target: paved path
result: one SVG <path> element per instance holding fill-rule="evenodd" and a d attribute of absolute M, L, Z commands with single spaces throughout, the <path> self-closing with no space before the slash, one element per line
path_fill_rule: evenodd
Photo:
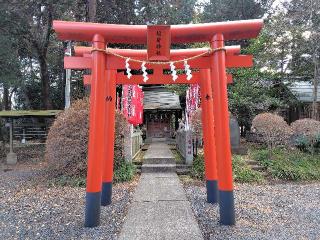
<path fill-rule="evenodd" d="M 190 203 L 187 200 L 186 195 L 177 175 L 173 170 L 175 165 L 172 161 L 174 158 L 167 144 L 163 143 L 152 143 L 146 153 L 144 159 L 145 159 L 142 170 L 142 174 L 126 219 L 119 238 L 121 240 L 171 240 L 189 240 L 202 240 L 203 238 L 200 229 L 192 211 Z"/>

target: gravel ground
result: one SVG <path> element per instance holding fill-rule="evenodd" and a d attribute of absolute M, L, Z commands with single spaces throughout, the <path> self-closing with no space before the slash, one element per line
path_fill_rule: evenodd
<path fill-rule="evenodd" d="M 37 176 L 41 174 L 41 169 L 34 170 L 28 167 L 18 167 L 11 171 L 7 171 L 3 165 L 0 170 L 0 239 L 115 239 L 120 230 L 126 214 L 128 205 L 132 198 L 135 187 L 137 183 L 137 179 L 131 183 L 115 184 L 113 190 L 113 201 L 112 205 L 106 207 L 102 207 L 101 216 L 101 226 L 91 229 L 83 227 L 85 188 L 57 187 L 52 187 L 48 188 L 45 184 L 39 183 Z"/>
<path fill-rule="evenodd" d="M 41 176 L 46 166 L 42 161 L 43 157 L 38 154 L 40 146 L 31 150 L 19 160 L 19 164 L 13 167 L 9 167 L 3 164 L 5 159 L 0 155 L 0 239 L 116 239 L 124 220 L 137 183 L 137 179 L 131 183 L 115 184 L 113 190 L 113 205 L 102 208 L 101 217 L 101 226 L 91 229 L 83 227 L 85 189 L 58 186 L 49 188 Z M 248 184 L 237 184 L 235 188 L 237 224 L 233 227 L 219 226 L 218 206 L 206 203 L 206 191 L 203 183 L 194 181 L 184 181 L 185 190 L 206 240 L 213 239 L 309 239 L 320 239 L 320 183 L 298 184 L 291 183 L 258 185 Z"/>
<path fill-rule="evenodd" d="M 237 184 L 235 188 L 235 198 L 237 223 L 234 227 L 220 226 L 218 220 L 219 216 L 218 211 L 218 206 L 206 203 L 206 190 L 204 184 L 197 182 L 190 182 L 184 184 L 188 199 L 191 201 L 193 210 L 198 220 L 205 239 L 278 239 L 320 239 L 320 183 L 300 184 L 287 183 L 283 184 L 265 185 Z"/>

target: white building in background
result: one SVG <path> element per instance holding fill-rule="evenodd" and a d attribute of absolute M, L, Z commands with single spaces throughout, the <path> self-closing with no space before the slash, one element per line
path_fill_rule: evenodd
<path fill-rule="evenodd" d="M 313 89 L 314 87 L 312 83 L 310 82 L 300 81 L 296 81 L 289 85 L 289 88 L 292 92 L 297 98 L 300 101 L 304 103 L 312 103 L 313 101 Z M 317 102 L 319 102 L 320 100 L 320 85 L 318 86 L 317 97 Z"/>
<path fill-rule="evenodd" d="M 312 109 L 313 95 L 313 84 L 311 80 L 309 81 L 300 81 L 296 80 L 298 81 L 293 81 L 288 87 L 290 90 L 300 102 L 301 103 L 299 106 L 295 107 L 291 107 L 287 110 L 286 111 L 286 117 L 288 122 L 290 123 L 298 119 L 307 118 L 311 118 Z M 317 102 L 320 103 L 320 85 L 318 86 L 317 97 Z M 318 106 L 318 114 L 317 118 L 319 121 L 320 117 L 320 106 Z"/>

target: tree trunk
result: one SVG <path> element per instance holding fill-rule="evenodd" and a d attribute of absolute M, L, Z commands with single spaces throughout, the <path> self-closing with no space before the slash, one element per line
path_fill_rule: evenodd
<path fill-rule="evenodd" d="M 39 53 L 38 54 L 38 59 L 40 67 L 41 85 L 42 104 L 42 109 L 52 109 L 52 105 L 51 103 L 49 91 L 50 89 L 50 82 L 48 70 L 47 61 L 45 54 Z"/>
<path fill-rule="evenodd" d="M 87 20 L 87 21 L 91 22 L 95 22 L 96 18 L 96 14 L 97 2 L 96 0 L 87 0 L 86 4 L 87 6 L 87 14 L 86 12 L 87 18 L 86 16 Z"/>
<path fill-rule="evenodd" d="M 317 101 L 318 95 L 318 65 L 316 57 L 314 52 L 313 60 L 314 64 L 314 71 L 313 88 L 313 94 L 312 111 L 312 119 L 318 120 L 318 105 Z"/>
<path fill-rule="evenodd" d="M 37 59 L 39 63 L 40 68 L 41 88 L 41 96 L 42 100 L 41 107 L 43 109 L 52 109 L 52 105 L 49 92 L 50 88 L 50 80 L 48 71 L 47 56 L 47 52 L 49 45 L 50 41 L 50 37 L 52 29 L 53 9 L 53 3 L 48 3 L 46 6 L 45 11 L 46 9 L 46 15 L 47 15 L 45 19 L 46 23 L 46 27 L 41 34 L 42 38 L 37 38 L 35 34 L 35 36 L 31 41 L 31 42 L 37 53 Z M 40 23 L 40 18 L 38 21 L 40 25 Z M 42 21 L 44 21 L 44 19 L 41 20 Z"/>
<path fill-rule="evenodd" d="M 9 91 L 8 87 L 4 84 L 3 89 L 4 89 L 3 96 L 3 108 L 4 110 L 8 110 L 12 109 L 10 107 L 11 104 L 10 103 L 9 95 Z"/>

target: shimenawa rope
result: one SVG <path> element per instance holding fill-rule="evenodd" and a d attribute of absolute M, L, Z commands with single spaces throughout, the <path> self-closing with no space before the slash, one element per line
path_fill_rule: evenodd
<path fill-rule="evenodd" d="M 160 65 L 164 65 L 173 63 L 174 64 L 192 60 L 199 58 L 206 55 L 209 55 L 215 52 L 220 51 L 226 51 L 226 48 L 224 47 L 220 47 L 222 48 L 209 49 L 206 51 L 197 55 L 187 58 L 179 60 L 171 61 L 151 61 L 135 59 L 130 58 L 131 63 L 132 62 L 144 63 L 149 64 Z M 129 59 L 129 57 L 124 56 L 116 53 L 109 49 L 103 49 L 93 48 L 91 51 L 91 53 L 95 51 L 103 52 L 107 54 L 108 54 L 121 58 L 125 60 Z"/>

